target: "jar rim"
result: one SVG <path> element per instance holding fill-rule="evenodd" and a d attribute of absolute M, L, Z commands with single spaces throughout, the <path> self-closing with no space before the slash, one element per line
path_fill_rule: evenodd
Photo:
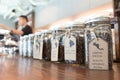
<path fill-rule="evenodd" d="M 95 17 L 97 18 L 92 18 L 85 21 L 86 25 L 87 23 L 98 22 L 104 22 L 105 21 L 110 22 L 110 17 Z"/>

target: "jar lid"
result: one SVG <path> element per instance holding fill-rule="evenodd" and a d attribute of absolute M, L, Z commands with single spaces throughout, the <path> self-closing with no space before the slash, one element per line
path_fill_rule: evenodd
<path fill-rule="evenodd" d="M 66 29 L 74 29 L 85 28 L 85 23 L 78 23 L 74 22 L 70 24 L 67 24 L 65 28 Z"/>
<path fill-rule="evenodd" d="M 105 21 L 110 22 L 110 18 L 109 17 L 105 17 L 101 16 L 102 17 L 98 17 L 86 20 L 85 23 L 88 24 L 86 23 L 98 22 L 107 22 Z"/>
<path fill-rule="evenodd" d="M 66 32 L 66 30 L 64 29 L 58 29 L 60 30 L 56 30 L 56 32 Z"/>
<path fill-rule="evenodd" d="M 79 24 L 73 24 L 72 28 L 76 28 L 77 29 L 82 28 L 80 29 L 85 28 L 85 24 L 83 23 Z"/>

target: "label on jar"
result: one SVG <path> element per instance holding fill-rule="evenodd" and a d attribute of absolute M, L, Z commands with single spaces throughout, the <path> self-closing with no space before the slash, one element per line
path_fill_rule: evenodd
<path fill-rule="evenodd" d="M 34 47 L 33 58 L 35 59 L 39 59 L 39 55 L 40 57 L 39 52 L 39 44 L 37 39 L 35 39 L 34 43 Z"/>
<path fill-rule="evenodd" d="M 27 56 L 27 43 L 25 39 L 23 42 L 23 56 Z"/>
<path fill-rule="evenodd" d="M 27 48 L 28 52 L 28 57 L 31 57 L 32 55 L 32 47 L 31 40 L 28 40 L 28 50 Z"/>
<path fill-rule="evenodd" d="M 42 59 L 43 49 L 43 39 L 41 39 L 40 42 L 39 52 L 40 54 L 39 59 Z"/>
<path fill-rule="evenodd" d="M 35 54 L 36 48 L 36 41 L 34 39 L 33 46 L 33 59 Z"/>
<path fill-rule="evenodd" d="M 72 36 L 70 37 L 65 37 L 65 60 L 69 60 L 76 61 L 76 38 Z"/>
<path fill-rule="evenodd" d="M 90 41 L 89 48 L 89 69 L 93 69 L 104 70 L 108 70 L 108 43 L 102 39 L 100 38 L 96 39 L 94 39 L 91 43 Z"/>
<path fill-rule="evenodd" d="M 21 40 L 19 43 L 19 51 L 21 57 L 23 54 L 23 42 Z"/>
<path fill-rule="evenodd" d="M 52 44 L 51 57 L 51 61 L 58 61 L 58 53 L 59 41 L 56 39 L 52 39 Z"/>

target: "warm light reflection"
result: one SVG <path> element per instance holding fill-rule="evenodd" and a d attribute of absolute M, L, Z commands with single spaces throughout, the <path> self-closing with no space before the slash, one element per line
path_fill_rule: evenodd
<path fill-rule="evenodd" d="M 37 29 L 36 29 L 38 32 L 39 29 L 39 32 L 41 29 L 48 29 L 52 30 L 55 29 L 59 29 L 61 27 L 66 27 L 66 24 L 70 22 L 83 23 L 85 22 L 85 20 L 95 17 L 103 16 L 110 17 L 114 17 L 113 14 L 113 3 L 111 2 L 106 4 L 105 4 L 97 7 L 84 12 L 82 12 L 77 15 L 72 16 L 61 20 L 57 21 L 46 26 L 40 27 L 40 29 L 39 28 Z"/>

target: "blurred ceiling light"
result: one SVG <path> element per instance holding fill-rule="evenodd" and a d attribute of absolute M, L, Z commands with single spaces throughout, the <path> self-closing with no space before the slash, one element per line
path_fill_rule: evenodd
<path fill-rule="evenodd" d="M 34 10 L 36 6 L 41 6 L 46 5 L 51 1 L 53 0 L 0 0 L 0 16 L 1 14 L 4 18 L 5 19 L 9 19 L 13 21 L 14 21 L 18 20 L 15 18 L 17 18 L 21 15 L 26 15 L 30 13 Z M 15 12 L 17 13 L 13 13 L 12 9 L 13 10 L 17 11 Z"/>

